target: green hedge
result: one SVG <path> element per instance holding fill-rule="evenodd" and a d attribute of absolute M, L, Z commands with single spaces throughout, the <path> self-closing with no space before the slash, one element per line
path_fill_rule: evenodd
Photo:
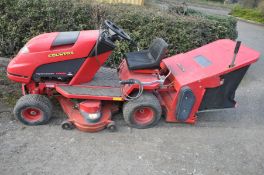
<path fill-rule="evenodd" d="M 49 0 L 0 0 L 0 56 L 12 56 L 31 38 L 41 33 L 55 31 L 82 30 L 96 29 L 104 19 L 108 19 L 112 20 L 125 29 L 139 44 L 140 48 L 146 48 L 154 37 L 163 37 L 169 44 L 169 54 L 173 54 L 183 52 L 200 46 L 220 38 L 229 38 L 234 39 L 237 37 L 236 26 L 236 22 L 233 18 L 227 17 L 207 16 L 191 11 L 186 14 L 181 14 L 172 10 L 164 11 L 137 6 L 127 5 L 115 5 L 91 3 L 88 1 Z M 117 42 L 118 47 L 112 55 L 112 59 L 107 64 L 115 67 L 119 62 L 124 52 L 135 49 L 131 47 L 126 43 L 122 42 Z"/>
<path fill-rule="evenodd" d="M 210 1 L 218 2 L 223 3 L 224 3 L 224 0 L 209 0 Z M 207 0 L 207 1 L 208 1 L 208 0 Z"/>

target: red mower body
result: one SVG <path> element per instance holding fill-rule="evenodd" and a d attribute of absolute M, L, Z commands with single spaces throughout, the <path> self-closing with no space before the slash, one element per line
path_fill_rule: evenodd
<path fill-rule="evenodd" d="M 158 66 L 153 63 L 143 62 L 139 65 L 141 58 L 135 55 L 151 55 L 151 50 L 132 53 L 135 59 L 124 59 L 117 70 L 105 68 L 100 68 L 109 57 L 115 47 L 113 36 L 100 35 L 95 29 L 91 31 L 69 32 L 58 32 L 43 34 L 31 39 L 9 64 L 7 70 L 9 79 L 21 83 L 24 96 L 35 94 L 49 96 L 56 96 L 68 118 L 67 124 L 63 124 L 63 129 L 69 129 L 73 125 L 82 131 L 93 132 L 102 130 L 106 127 L 115 129 L 115 125 L 111 119 L 112 114 L 123 106 L 124 119 L 133 127 L 144 128 L 154 125 L 160 117 L 154 119 L 155 115 L 161 115 L 161 108 L 166 114 L 166 122 L 173 122 L 196 123 L 196 113 L 204 110 L 230 108 L 235 107 L 235 91 L 250 65 L 258 60 L 260 53 L 243 45 L 235 56 L 235 64 L 230 66 L 234 55 L 234 50 L 236 46 L 236 42 L 226 39 L 216 41 L 188 52 L 165 58 L 158 62 Z M 27 124 L 34 125 L 35 120 L 41 120 L 37 117 L 44 116 L 45 112 L 38 112 L 44 115 L 36 115 L 28 109 L 37 109 L 33 103 L 31 108 L 18 108 L 14 115 L 22 115 L 21 111 L 29 111 L 25 117 L 29 118 L 31 121 L 22 122 Z M 138 93 L 145 97 L 137 97 L 135 101 L 128 98 Z M 129 112 L 128 104 L 135 108 Z M 137 106 L 136 100 L 141 104 Z M 48 102 L 43 105 L 47 107 Z M 147 99 L 152 102 L 147 103 Z M 20 121 L 22 117 L 18 117 Z"/>
<path fill-rule="evenodd" d="M 233 67 L 229 67 L 234 55 L 233 51 L 235 48 L 236 42 L 226 39 L 222 40 L 219 40 L 183 54 L 176 55 L 163 60 L 161 64 L 162 69 L 166 69 L 170 70 L 172 75 L 168 78 L 174 83 L 174 88 L 167 92 L 162 92 L 161 95 L 167 112 L 167 116 L 166 120 L 169 122 L 176 122 L 184 120 L 185 122 L 192 123 L 196 122 L 196 115 L 197 111 L 235 107 L 236 103 L 234 100 L 235 95 L 235 91 L 247 70 L 252 63 L 257 61 L 260 55 L 258 52 L 243 45 L 241 46 L 236 58 L 235 64 Z M 179 107 L 181 92 L 186 86 L 193 93 L 194 103 L 189 113 L 187 118 L 178 118 L 174 115 L 180 115 L 177 106 Z"/>
<path fill-rule="evenodd" d="M 76 40 L 62 45 L 58 45 L 54 44 L 56 40 L 60 33 L 58 32 L 42 34 L 30 40 L 24 47 L 29 50 L 25 53 L 21 53 L 23 49 L 19 52 L 17 56 L 9 63 L 7 71 L 8 73 L 8 78 L 17 82 L 28 84 L 34 76 L 37 76 L 37 74 L 45 76 L 66 77 L 70 72 L 71 76 L 75 76 L 70 84 L 74 84 L 83 83 L 89 81 L 100 67 L 106 60 L 111 53 L 111 51 L 105 53 L 99 56 L 100 64 L 96 62 L 96 59 L 85 59 L 94 56 L 89 55 L 94 47 L 99 36 L 99 31 L 95 30 L 90 31 L 83 31 L 76 33 Z M 54 62 L 54 69 L 47 70 L 48 66 L 52 66 Z M 39 70 L 42 66 L 46 71 L 40 70 L 40 72 L 36 72 L 39 67 Z M 87 65 L 92 65 L 94 66 L 87 67 Z M 81 76 L 85 74 L 88 76 Z"/>

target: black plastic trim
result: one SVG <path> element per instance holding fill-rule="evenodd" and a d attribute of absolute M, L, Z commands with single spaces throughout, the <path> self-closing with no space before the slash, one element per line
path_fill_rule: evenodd
<path fill-rule="evenodd" d="M 94 57 L 96 54 L 96 46 L 97 48 L 97 55 L 99 55 L 106 52 L 111 51 L 116 47 L 115 45 L 109 38 L 102 36 L 99 41 L 97 45 L 95 44 L 94 48 L 92 50 L 89 55 L 89 57 Z"/>
<path fill-rule="evenodd" d="M 196 98 L 191 89 L 187 86 L 185 86 L 180 90 L 179 97 L 177 104 L 176 113 L 176 118 L 178 121 L 183 122 L 187 120 L 188 119 L 194 105 L 195 104 Z"/>
<path fill-rule="evenodd" d="M 14 73 L 6 72 L 10 75 L 24 78 L 28 78 L 28 76 L 21 75 L 17 74 L 12 74 Z"/>
<path fill-rule="evenodd" d="M 80 32 L 81 31 L 73 31 L 69 32 L 60 32 L 56 37 L 53 42 L 51 46 L 53 47 L 58 46 L 66 45 L 75 44 L 75 43 L 77 40 L 79 36 Z"/>
<path fill-rule="evenodd" d="M 246 73 L 249 67 L 249 65 L 242 68 L 236 70 L 227 74 L 220 76 L 220 77 L 224 82 L 224 84 L 218 87 L 214 88 L 210 88 L 206 89 L 206 91 L 203 97 L 199 110 L 200 111 L 212 109 L 216 109 L 231 108 L 235 107 L 236 103 L 235 99 L 234 101 L 235 96 L 235 92 L 244 76 Z"/>
<path fill-rule="evenodd" d="M 51 63 L 42 65 L 38 67 L 35 71 L 33 75 L 33 79 L 37 80 L 40 78 L 52 78 L 65 77 L 65 78 L 69 77 L 73 77 L 77 72 L 86 59 L 84 58 L 78 58 L 80 59 L 67 60 L 63 60 L 65 61 Z"/>

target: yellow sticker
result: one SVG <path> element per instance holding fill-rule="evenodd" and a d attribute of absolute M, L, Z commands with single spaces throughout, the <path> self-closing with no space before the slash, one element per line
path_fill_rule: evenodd
<path fill-rule="evenodd" d="M 48 57 L 57 57 L 62 56 L 73 55 L 74 53 L 72 50 L 71 52 L 67 52 L 53 53 L 48 55 Z"/>
<path fill-rule="evenodd" d="M 119 97 L 113 97 L 113 101 L 123 101 L 123 98 Z"/>

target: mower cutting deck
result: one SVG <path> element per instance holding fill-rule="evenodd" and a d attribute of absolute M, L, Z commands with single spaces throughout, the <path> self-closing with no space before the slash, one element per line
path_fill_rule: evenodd
<path fill-rule="evenodd" d="M 259 58 L 259 53 L 237 42 L 226 39 L 216 41 L 191 51 L 166 58 L 168 44 L 161 38 L 154 39 L 149 48 L 141 51 L 126 53 L 125 57 L 117 70 L 101 67 L 108 58 L 115 47 L 114 41 L 123 39 L 132 42 L 130 37 L 120 28 L 110 21 L 106 20 L 101 31 L 59 32 L 43 34 L 34 38 L 27 43 L 10 63 L 8 67 L 8 77 L 12 80 L 22 83 L 22 89 L 24 96 L 19 99 L 14 109 L 14 113 L 17 119 L 28 125 L 36 125 L 48 122 L 52 114 L 52 105 L 48 97 L 56 96 L 69 120 L 62 123 L 62 129 L 72 129 L 76 126 L 80 131 L 95 132 L 107 128 L 112 132 L 117 128 L 111 118 L 113 113 L 122 108 L 124 119 L 129 126 L 137 128 L 148 128 L 156 125 L 161 117 L 162 111 L 164 112 L 166 121 L 173 122 L 196 123 L 196 112 L 204 110 L 230 108 L 235 107 L 235 91 L 250 65 Z"/>

